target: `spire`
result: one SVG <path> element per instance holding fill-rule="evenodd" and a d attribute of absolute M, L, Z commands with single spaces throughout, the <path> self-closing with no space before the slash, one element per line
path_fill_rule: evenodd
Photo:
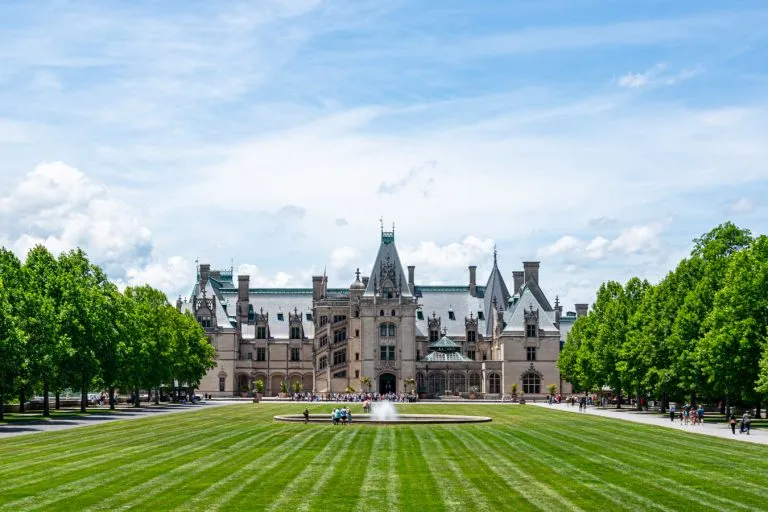
<path fill-rule="evenodd" d="M 494 243 L 493 256 L 493 264 L 494 268 L 497 268 L 497 248 L 495 244 Z"/>
<path fill-rule="evenodd" d="M 360 279 L 360 271 L 359 266 L 356 270 L 355 274 L 356 276 L 356 280 L 359 281 Z"/>

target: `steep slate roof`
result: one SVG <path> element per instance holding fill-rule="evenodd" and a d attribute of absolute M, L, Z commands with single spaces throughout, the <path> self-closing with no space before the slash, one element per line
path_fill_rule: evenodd
<path fill-rule="evenodd" d="M 511 296 L 505 283 L 501 273 L 498 268 L 496 251 L 494 249 L 494 261 L 492 270 L 490 274 L 485 288 L 484 301 L 484 308 L 486 320 L 491 316 L 495 298 L 499 309 L 505 309 Z M 492 322 L 486 324 L 485 336 L 491 336 Z"/>
<path fill-rule="evenodd" d="M 364 296 L 373 297 L 376 293 L 376 287 L 381 289 L 384 282 L 391 282 L 392 287 L 396 290 L 399 290 L 401 296 L 406 297 L 412 297 L 411 291 L 408 285 L 408 276 L 404 271 L 394 241 L 394 231 L 390 232 L 386 232 L 382 231 L 380 247 L 375 262 L 373 266 L 368 284 L 365 291 Z"/>
<path fill-rule="evenodd" d="M 222 297 L 218 283 L 213 282 L 209 279 L 206 283 L 205 289 L 206 295 L 209 298 L 215 297 L 215 312 L 217 323 L 217 327 L 221 328 L 232 329 L 233 325 L 225 309 L 228 305 L 227 301 Z M 195 284 L 192 295 L 201 298 L 202 294 L 199 284 Z M 233 304 L 230 311 L 234 312 L 235 307 Z M 192 311 L 192 307 L 190 303 L 189 310 Z"/>
<path fill-rule="evenodd" d="M 525 310 L 530 311 L 531 305 L 534 310 L 539 310 L 539 318 L 538 325 L 540 330 L 546 333 L 559 331 L 554 324 L 555 316 L 553 310 L 547 311 L 538 300 L 531 287 L 526 285 L 521 288 L 521 295 L 517 302 L 508 310 L 504 313 L 504 320 L 506 324 L 503 332 L 519 334 L 525 332 Z"/>
<path fill-rule="evenodd" d="M 486 322 L 487 318 L 484 314 L 483 298 L 473 297 L 469 294 L 469 286 L 457 286 L 453 287 L 441 286 L 430 286 L 416 286 L 417 293 L 423 314 L 423 319 L 416 318 L 416 330 L 418 336 L 428 337 L 429 333 L 428 319 L 435 313 L 441 320 L 441 328 L 446 329 L 447 336 L 462 337 L 466 335 L 465 317 L 469 317 L 471 313 L 478 321 L 478 332 L 482 334 L 486 332 Z M 455 320 L 449 320 L 449 310 L 454 312 Z M 478 316 L 478 312 L 483 312 L 484 319 L 480 320 Z"/>

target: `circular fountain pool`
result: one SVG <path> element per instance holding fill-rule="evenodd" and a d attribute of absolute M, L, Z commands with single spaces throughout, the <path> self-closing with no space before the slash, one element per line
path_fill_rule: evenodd
<path fill-rule="evenodd" d="M 480 416 L 449 415 L 429 414 L 400 414 L 394 417 L 382 418 L 372 414 L 352 414 L 352 424 L 362 423 L 369 424 L 447 424 L 480 423 L 493 421 L 490 417 Z M 305 422 L 304 416 L 300 414 L 295 415 L 281 415 L 273 417 L 275 420 L 289 422 Z M 330 414 L 310 414 L 308 421 L 311 423 L 331 423 Z"/>

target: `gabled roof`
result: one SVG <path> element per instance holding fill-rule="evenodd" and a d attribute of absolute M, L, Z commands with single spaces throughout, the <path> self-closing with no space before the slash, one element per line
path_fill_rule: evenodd
<path fill-rule="evenodd" d="M 429 347 L 430 351 L 441 351 L 445 352 L 450 351 L 458 351 L 462 348 L 459 345 L 445 335 L 443 335 L 439 340 L 434 342 L 430 343 Z"/>
<path fill-rule="evenodd" d="M 382 231 L 380 247 L 374 264 L 371 273 L 364 295 L 372 297 L 386 288 L 392 289 L 393 294 L 398 293 L 404 297 L 412 297 L 411 291 L 408 285 L 408 275 L 404 272 L 394 241 L 394 231 L 390 232 L 386 232 Z"/>
<path fill-rule="evenodd" d="M 521 333 L 525 331 L 526 320 L 525 319 L 525 311 L 539 311 L 538 328 L 545 333 L 556 332 L 560 332 L 554 324 L 554 311 L 545 309 L 533 292 L 533 288 L 526 285 L 521 288 L 520 297 L 517 301 L 504 315 L 504 320 L 506 325 L 504 329 L 504 333 Z"/>
<path fill-rule="evenodd" d="M 441 329 L 445 329 L 448 336 L 462 338 L 466 336 L 466 326 L 465 319 L 472 315 L 478 321 L 478 333 L 485 335 L 487 318 L 484 311 L 483 299 L 470 295 L 468 286 L 447 286 L 433 287 L 416 285 L 416 289 L 421 294 L 419 302 L 422 315 L 420 319 L 417 312 L 416 326 L 417 336 L 427 337 L 429 333 L 429 325 L 428 320 L 434 315 L 441 319 Z M 449 319 L 451 310 L 454 315 L 454 320 Z M 483 315 L 481 319 L 479 313 Z"/>
<path fill-rule="evenodd" d="M 490 318 L 494 303 L 494 298 L 499 310 L 505 309 L 511 296 L 497 264 L 497 254 L 494 249 L 494 263 L 485 288 L 484 301 L 484 309 L 486 318 Z M 486 322 L 486 329 L 485 336 L 491 336 L 492 322 Z"/>

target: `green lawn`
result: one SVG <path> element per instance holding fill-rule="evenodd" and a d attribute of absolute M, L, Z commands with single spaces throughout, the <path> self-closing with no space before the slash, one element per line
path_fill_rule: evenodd
<path fill-rule="evenodd" d="M 469 425 L 380 427 L 369 425 L 342 426 L 275 423 L 273 414 L 302 412 L 304 405 L 246 404 L 132 420 L 0 440 L 0 510 L 338 510 L 564 510 L 664 510 L 679 509 L 714 510 L 768 509 L 768 447 L 719 439 L 662 428 L 522 406 L 398 406 L 401 412 L 476 414 L 493 416 L 493 423 Z M 313 412 L 328 412 L 330 405 L 310 406 Z"/>

